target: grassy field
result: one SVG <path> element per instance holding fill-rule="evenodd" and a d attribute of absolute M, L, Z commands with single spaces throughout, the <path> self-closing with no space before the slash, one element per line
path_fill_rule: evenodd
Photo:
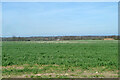
<path fill-rule="evenodd" d="M 28 41 L 24 42 L 24 41 L 19 42 L 21 41 L 12 42 L 8 41 L 1 43 L 3 44 L 2 51 L 2 55 L 3 77 L 33 77 L 52 78 L 73 78 L 92 77 L 117 77 L 118 67 L 118 42 L 117 40 L 113 40 L 109 41 L 110 40 L 79 40 L 73 41 L 75 40 L 71 41 Z"/>

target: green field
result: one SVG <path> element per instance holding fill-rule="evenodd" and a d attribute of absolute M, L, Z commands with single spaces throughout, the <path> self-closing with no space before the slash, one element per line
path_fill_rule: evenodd
<path fill-rule="evenodd" d="M 15 42 L 10 41 L 2 42 L 2 55 L 3 77 L 33 77 L 52 78 L 72 78 L 91 77 L 117 77 L 118 67 L 118 41 L 116 40 L 74 40 L 72 41 L 13 41 Z"/>

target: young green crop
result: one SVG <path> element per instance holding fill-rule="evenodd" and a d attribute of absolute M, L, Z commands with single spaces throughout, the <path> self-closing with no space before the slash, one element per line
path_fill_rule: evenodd
<path fill-rule="evenodd" d="M 106 67 L 106 69 L 113 70 L 117 70 L 118 64 L 118 50 L 117 41 L 113 40 L 114 41 L 107 41 L 87 40 L 85 41 L 74 41 L 70 43 L 68 42 L 69 43 L 62 42 L 64 43 L 49 43 L 31 42 L 19 42 L 21 41 L 16 42 L 12 42 L 8 41 L 9 42 L 3 42 L 2 53 L 2 64 L 3 66 L 7 66 L 18 65 L 18 66 L 26 64 L 33 65 L 52 65 L 65 66 L 60 68 L 62 68 L 66 71 L 70 69 L 68 68 L 75 70 L 71 67 L 77 68 L 78 66 L 79 68 L 84 70 L 88 70 L 91 68 L 102 67 Z M 24 73 L 25 69 L 26 71 L 35 73 L 34 72 L 38 73 L 40 72 L 42 73 L 42 70 L 35 71 L 35 69 L 34 69 L 31 71 L 30 69 L 26 70 L 25 67 L 23 71 Z M 5 71 L 3 68 L 3 72 L 6 73 L 9 71 L 5 69 Z M 43 73 L 44 71 L 49 69 L 49 67 L 44 70 L 43 69 Z M 15 71 L 14 69 L 13 72 Z"/>

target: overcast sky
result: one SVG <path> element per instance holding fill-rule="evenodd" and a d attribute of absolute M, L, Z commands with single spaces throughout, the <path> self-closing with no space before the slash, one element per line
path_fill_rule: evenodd
<path fill-rule="evenodd" d="M 87 2 L 89 3 L 83 2 L 47 2 L 22 2 L 13 2 L 9 3 L 3 3 L 2 7 L 3 23 L 3 35 L 4 37 L 13 36 L 56 36 L 69 35 L 76 36 L 83 35 L 113 35 L 118 34 L 118 3 L 116 2 Z"/>

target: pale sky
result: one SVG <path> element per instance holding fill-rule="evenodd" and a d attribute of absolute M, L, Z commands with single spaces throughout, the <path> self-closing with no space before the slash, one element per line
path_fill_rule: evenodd
<path fill-rule="evenodd" d="M 10 3 L 3 3 L 2 5 L 3 25 L 2 29 L 3 27 L 2 33 L 3 31 L 3 37 L 18 36 L 55 36 L 70 35 L 74 36 L 89 35 L 114 35 L 118 34 L 118 3 L 116 2 L 12 2 Z"/>

